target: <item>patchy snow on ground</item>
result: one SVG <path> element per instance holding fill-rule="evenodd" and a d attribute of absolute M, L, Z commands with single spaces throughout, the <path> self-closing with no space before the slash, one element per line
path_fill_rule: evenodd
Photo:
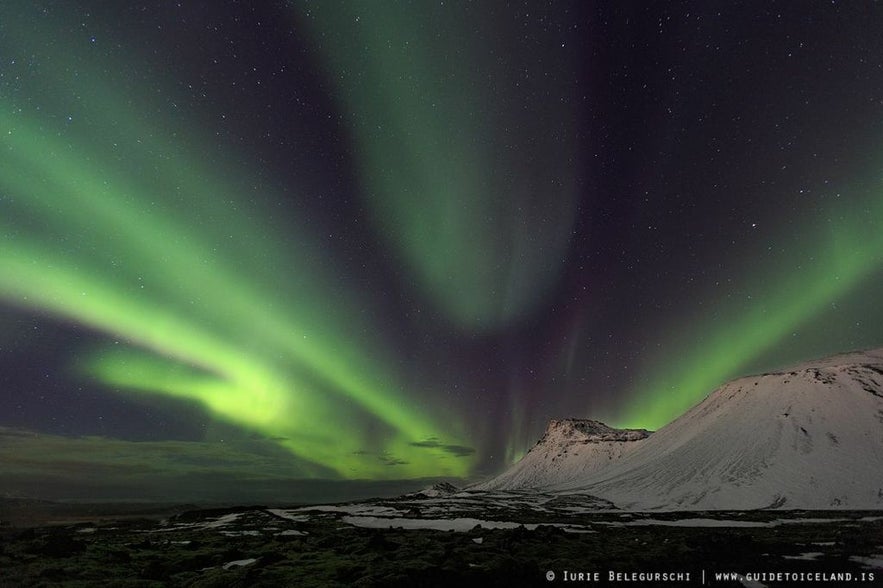
<path fill-rule="evenodd" d="M 267 509 L 267 512 L 277 517 L 291 521 L 296 522 L 306 522 L 310 520 L 310 516 L 305 514 L 292 514 L 296 511 L 289 510 L 279 509 Z"/>
<path fill-rule="evenodd" d="M 733 528 L 764 528 L 795 524 L 823 524 L 845 522 L 852 519 L 840 518 L 813 518 L 791 519 L 778 519 L 771 521 L 742 521 L 726 519 L 700 518 L 689 518 L 670 520 L 647 518 L 622 521 L 596 521 L 592 524 L 618 527 L 633 526 L 659 526 L 682 527 L 710 527 Z M 827 545 L 824 543 L 816 543 L 816 545 Z"/>
<path fill-rule="evenodd" d="M 256 562 L 258 558 L 248 558 L 250 559 L 235 560 L 227 563 L 222 566 L 224 570 L 229 570 L 235 567 L 242 567 L 250 565 Z"/>
<path fill-rule="evenodd" d="M 868 569 L 877 570 L 883 570 L 883 554 L 876 554 L 872 557 L 851 556 L 849 560 L 861 564 Z"/>
<path fill-rule="evenodd" d="M 785 559 L 792 560 L 811 561 L 815 561 L 820 557 L 824 556 L 824 553 L 818 552 L 808 552 L 793 556 L 781 556 Z"/>
<path fill-rule="evenodd" d="M 195 527 L 200 527 L 205 529 L 218 528 L 235 522 L 244 513 L 231 513 L 229 514 L 220 516 L 213 520 L 201 524 L 191 525 Z"/>
<path fill-rule="evenodd" d="M 741 521 L 718 519 L 696 518 L 688 518 L 690 519 L 671 520 L 649 519 L 642 519 L 627 521 L 604 522 L 600 521 L 596 524 L 611 526 L 659 526 L 682 527 L 713 527 L 734 528 L 738 527 L 753 528 L 774 526 L 770 523 L 755 521 Z"/>
<path fill-rule="evenodd" d="M 797 519 L 777 519 L 770 524 L 773 526 L 785 524 L 820 524 L 846 522 L 851 521 L 851 519 L 845 518 L 801 518 Z"/>
<path fill-rule="evenodd" d="M 432 519 L 398 518 L 389 518 L 369 516 L 345 516 L 340 520 L 354 526 L 368 528 L 392 528 L 415 529 L 428 529 L 433 530 L 466 532 L 478 526 L 485 529 L 514 529 L 523 525 L 519 523 L 513 522 L 490 521 L 472 518 Z M 531 530 L 535 529 L 538 525 L 534 524 L 523 524 L 525 528 Z"/>
<path fill-rule="evenodd" d="M 240 536 L 258 536 L 262 534 L 256 530 L 239 530 L 237 531 L 220 531 L 225 536 L 233 537 Z"/>
<path fill-rule="evenodd" d="M 389 506 L 379 506 L 367 503 L 361 504 L 333 505 L 325 505 L 302 507 L 296 510 L 304 512 L 311 512 L 342 513 L 357 516 L 399 517 L 407 513 Z"/>
<path fill-rule="evenodd" d="M 461 517 L 437 519 L 399 517 L 395 518 L 364 516 L 343 516 L 340 521 L 354 526 L 368 528 L 400 528 L 408 530 L 421 529 L 464 532 L 469 531 L 479 526 L 483 529 L 513 529 L 521 527 L 532 531 L 543 525 L 559 528 L 566 532 L 577 533 L 590 533 L 595 532 L 582 525 L 563 523 L 523 523 L 478 519 L 470 517 Z"/>

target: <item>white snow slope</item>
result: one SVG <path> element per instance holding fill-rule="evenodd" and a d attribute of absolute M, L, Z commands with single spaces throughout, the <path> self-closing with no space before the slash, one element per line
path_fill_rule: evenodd
<path fill-rule="evenodd" d="M 804 509 L 883 509 L 883 349 L 841 355 L 805 363 L 782 372 L 742 378 L 726 384 L 676 420 L 645 439 L 577 453 L 567 459 L 557 458 L 560 448 L 549 442 L 550 449 L 536 447 L 507 472 L 475 489 L 539 489 L 545 492 L 588 493 L 610 501 L 627 510 L 739 510 L 761 508 Z M 610 463 L 598 465 L 599 457 L 610 456 Z"/>
<path fill-rule="evenodd" d="M 608 466 L 628 452 L 651 433 L 645 430 L 621 430 L 612 428 L 597 421 L 582 419 L 551 420 L 543 437 L 519 462 L 501 475 L 486 483 L 470 487 L 469 490 L 516 490 L 528 488 L 540 488 L 580 481 Z"/>

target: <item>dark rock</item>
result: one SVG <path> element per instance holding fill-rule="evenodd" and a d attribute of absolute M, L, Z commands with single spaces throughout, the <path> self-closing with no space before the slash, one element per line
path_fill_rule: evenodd
<path fill-rule="evenodd" d="M 367 545 L 368 549 L 377 549 L 385 551 L 392 551 L 397 550 L 400 546 L 399 544 L 388 540 L 385 533 L 378 531 L 371 536 L 368 540 Z"/>
<path fill-rule="evenodd" d="M 33 552 L 40 555 L 57 558 L 69 557 L 81 553 L 86 550 L 87 546 L 83 543 L 72 538 L 66 535 L 50 535 L 44 539 L 42 543 L 37 545 Z"/>

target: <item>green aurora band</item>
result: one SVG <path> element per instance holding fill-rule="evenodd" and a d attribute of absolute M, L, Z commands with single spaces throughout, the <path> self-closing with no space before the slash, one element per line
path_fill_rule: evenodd
<path fill-rule="evenodd" d="M 661 346 L 663 353 L 655 365 L 651 365 L 630 395 L 631 401 L 615 420 L 618 426 L 657 429 L 681 415 L 727 380 L 743 374 L 775 346 L 781 345 L 792 332 L 820 316 L 835 303 L 859 287 L 879 289 L 879 283 L 869 284 L 870 279 L 879 275 L 883 266 L 883 199 L 878 193 L 871 193 L 849 207 L 832 208 L 815 223 L 805 223 L 802 227 L 802 239 L 813 244 L 804 247 L 798 258 L 778 259 L 771 263 L 750 268 L 752 274 L 763 278 L 747 279 L 735 298 L 749 301 L 747 305 L 720 302 L 705 317 L 686 319 L 681 337 Z M 790 266 L 795 269 L 782 272 L 779 268 Z M 881 185 L 878 178 L 873 185 Z"/>
<path fill-rule="evenodd" d="M 0 98 L 0 301 L 88 326 L 120 343 L 71 355 L 81 373 L 131 395 L 168 397 L 198 404 L 216 418 L 273 439 L 305 463 L 302 474 L 315 477 L 378 478 L 468 475 L 476 459 L 448 448 L 470 445 L 458 417 L 426 401 L 410 404 L 381 340 L 343 277 L 333 273 L 304 220 L 281 217 L 273 204 L 282 198 L 238 154 L 219 151 L 185 112 L 171 112 L 167 100 L 147 98 L 175 92 L 128 75 L 128 62 L 91 57 L 88 36 L 73 34 L 62 16 L 35 19 L 29 2 L 5 2 L 0 8 L 0 50 L 37 63 L 19 71 L 18 91 Z M 490 5 L 468 8 L 490 28 L 499 26 L 492 51 L 466 31 L 464 14 L 437 5 L 420 14 L 408 4 L 309 4 L 290 2 L 300 19 L 308 23 L 352 126 L 354 146 L 377 232 L 411 272 L 420 293 L 464 332 L 494 332 L 529 318 L 555 284 L 569 245 L 578 198 L 580 88 L 565 86 L 553 100 L 542 89 L 554 85 L 532 68 L 528 47 L 503 41 L 519 37 L 494 18 Z M 649 361 L 615 421 L 618 426 L 658 428 L 684 412 L 728 378 L 739 375 L 798 328 L 878 274 L 883 266 L 883 199 L 876 194 L 848 210 L 831 210 L 832 222 L 806 223 L 801 233 L 817 237 L 798 262 L 782 258 L 749 270 L 764 280 L 746 280 L 738 293 L 752 292 L 751 303 L 723 301 L 706 315 L 686 318 L 684 330 L 661 346 L 661 355 Z M 580 56 L 563 50 L 558 75 L 563 78 Z M 511 434 L 505 459 L 514 460 L 523 441 Z M 453 46 L 474 68 L 443 60 Z M 511 408 L 513 425 L 520 425 L 526 416 L 516 399 Z M 485 108 L 504 101 L 508 108 Z"/>
<path fill-rule="evenodd" d="M 474 459 L 420 442 L 434 438 L 449 446 L 463 446 L 463 433 L 442 409 L 410 408 L 382 351 L 383 345 L 366 334 L 374 332 L 338 277 L 323 268 L 321 254 L 306 229 L 276 222 L 269 205 L 279 197 L 253 180 L 255 174 L 221 154 L 193 128 L 144 97 L 157 93 L 133 82 L 124 63 L 94 62 L 88 54 L 88 44 L 70 35 L 59 20 L 22 19 L 32 9 L 25 4 L 5 3 L 0 12 L 2 51 L 38 62 L 19 78 L 19 92 L 0 97 L 0 204 L 0 298 L 8 303 L 86 325 L 122 342 L 111 349 L 95 349 L 80 360 L 76 368 L 110 387 L 147 395 L 158 394 L 198 403 L 217 418 L 271 438 L 313 466 L 305 468 L 304 475 L 355 478 L 396 478 L 467 474 Z"/>
<path fill-rule="evenodd" d="M 494 3 L 463 4 L 386 2 L 364 3 L 288 2 L 312 31 L 315 45 L 327 57 L 329 81 L 337 87 L 342 112 L 349 114 L 366 197 L 379 233 L 415 277 L 417 290 L 457 327 L 466 332 L 491 332 L 529 317 L 555 285 L 567 253 L 576 211 L 581 166 L 578 150 L 584 93 L 572 74 L 582 58 L 577 47 L 563 47 L 551 26 L 536 44 L 520 43 L 520 24 L 509 10 L 495 13 Z M 536 65 L 535 52 L 555 52 L 556 69 Z"/>
<path fill-rule="evenodd" d="M 467 331 L 492 331 L 517 322 L 536 309 L 558 276 L 560 260 L 565 256 L 574 216 L 579 146 L 573 131 L 580 123 L 578 93 L 557 79 L 565 95 L 555 101 L 538 88 L 547 81 L 542 72 L 531 72 L 528 51 L 549 51 L 549 47 L 508 46 L 500 40 L 519 37 L 506 20 L 494 14 L 493 3 L 477 6 L 418 5 L 390 1 L 366 6 L 356 1 L 335 5 L 294 1 L 290 4 L 313 30 L 315 44 L 327 57 L 330 81 L 338 88 L 343 111 L 349 113 L 363 175 L 378 228 L 418 278 L 423 292 L 457 325 Z M 683 413 L 726 380 L 744 373 L 796 329 L 817 317 L 832 303 L 854 290 L 881 268 L 883 203 L 872 195 L 856 215 L 842 210 L 830 211 L 837 222 L 804 223 L 802 235 L 815 237 L 816 245 L 803 250 L 804 259 L 779 259 L 764 269 L 765 280 L 741 282 L 752 295 L 748 306 L 722 300 L 705 316 L 689 316 L 681 332 L 661 346 L 662 355 L 651 362 L 612 419 L 621 426 L 658 428 Z M 511 101 L 500 118 L 484 117 L 483 104 Z M 570 72 L 584 56 L 561 51 L 560 66 Z M 517 435 L 510 433 L 507 461 L 519 455 Z M 501 137 L 504 129 L 514 130 L 511 148 L 487 137 Z M 461 23 L 479 21 L 482 39 L 474 38 Z M 518 410 L 513 408 L 512 429 L 520 430 Z M 758 275 L 758 267 L 747 267 L 744 275 Z M 471 64 L 465 69 L 452 54 Z M 545 128 L 537 129 L 532 123 L 542 120 Z"/>

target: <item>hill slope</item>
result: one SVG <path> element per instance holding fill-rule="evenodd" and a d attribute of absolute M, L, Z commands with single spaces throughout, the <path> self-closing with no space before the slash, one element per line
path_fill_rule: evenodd
<path fill-rule="evenodd" d="M 635 448 L 641 440 L 647 438 L 650 433 L 645 430 L 615 429 L 596 421 L 584 419 L 551 420 L 543 436 L 531 450 L 514 466 L 489 482 L 472 487 L 473 490 L 516 490 L 528 488 L 546 488 L 553 485 L 561 485 L 582 480 L 587 476 L 596 474 L 616 461 Z"/>
<path fill-rule="evenodd" d="M 565 472 L 550 466 L 549 452 L 532 450 L 519 464 L 484 485 L 488 488 L 534 488 L 546 491 L 591 493 L 630 510 L 685 510 L 779 508 L 794 509 L 883 509 L 883 349 L 841 355 L 802 364 L 782 372 L 742 378 L 724 385 L 678 419 L 643 440 L 630 445 L 605 467 L 597 467 L 597 451 L 569 461 Z"/>

